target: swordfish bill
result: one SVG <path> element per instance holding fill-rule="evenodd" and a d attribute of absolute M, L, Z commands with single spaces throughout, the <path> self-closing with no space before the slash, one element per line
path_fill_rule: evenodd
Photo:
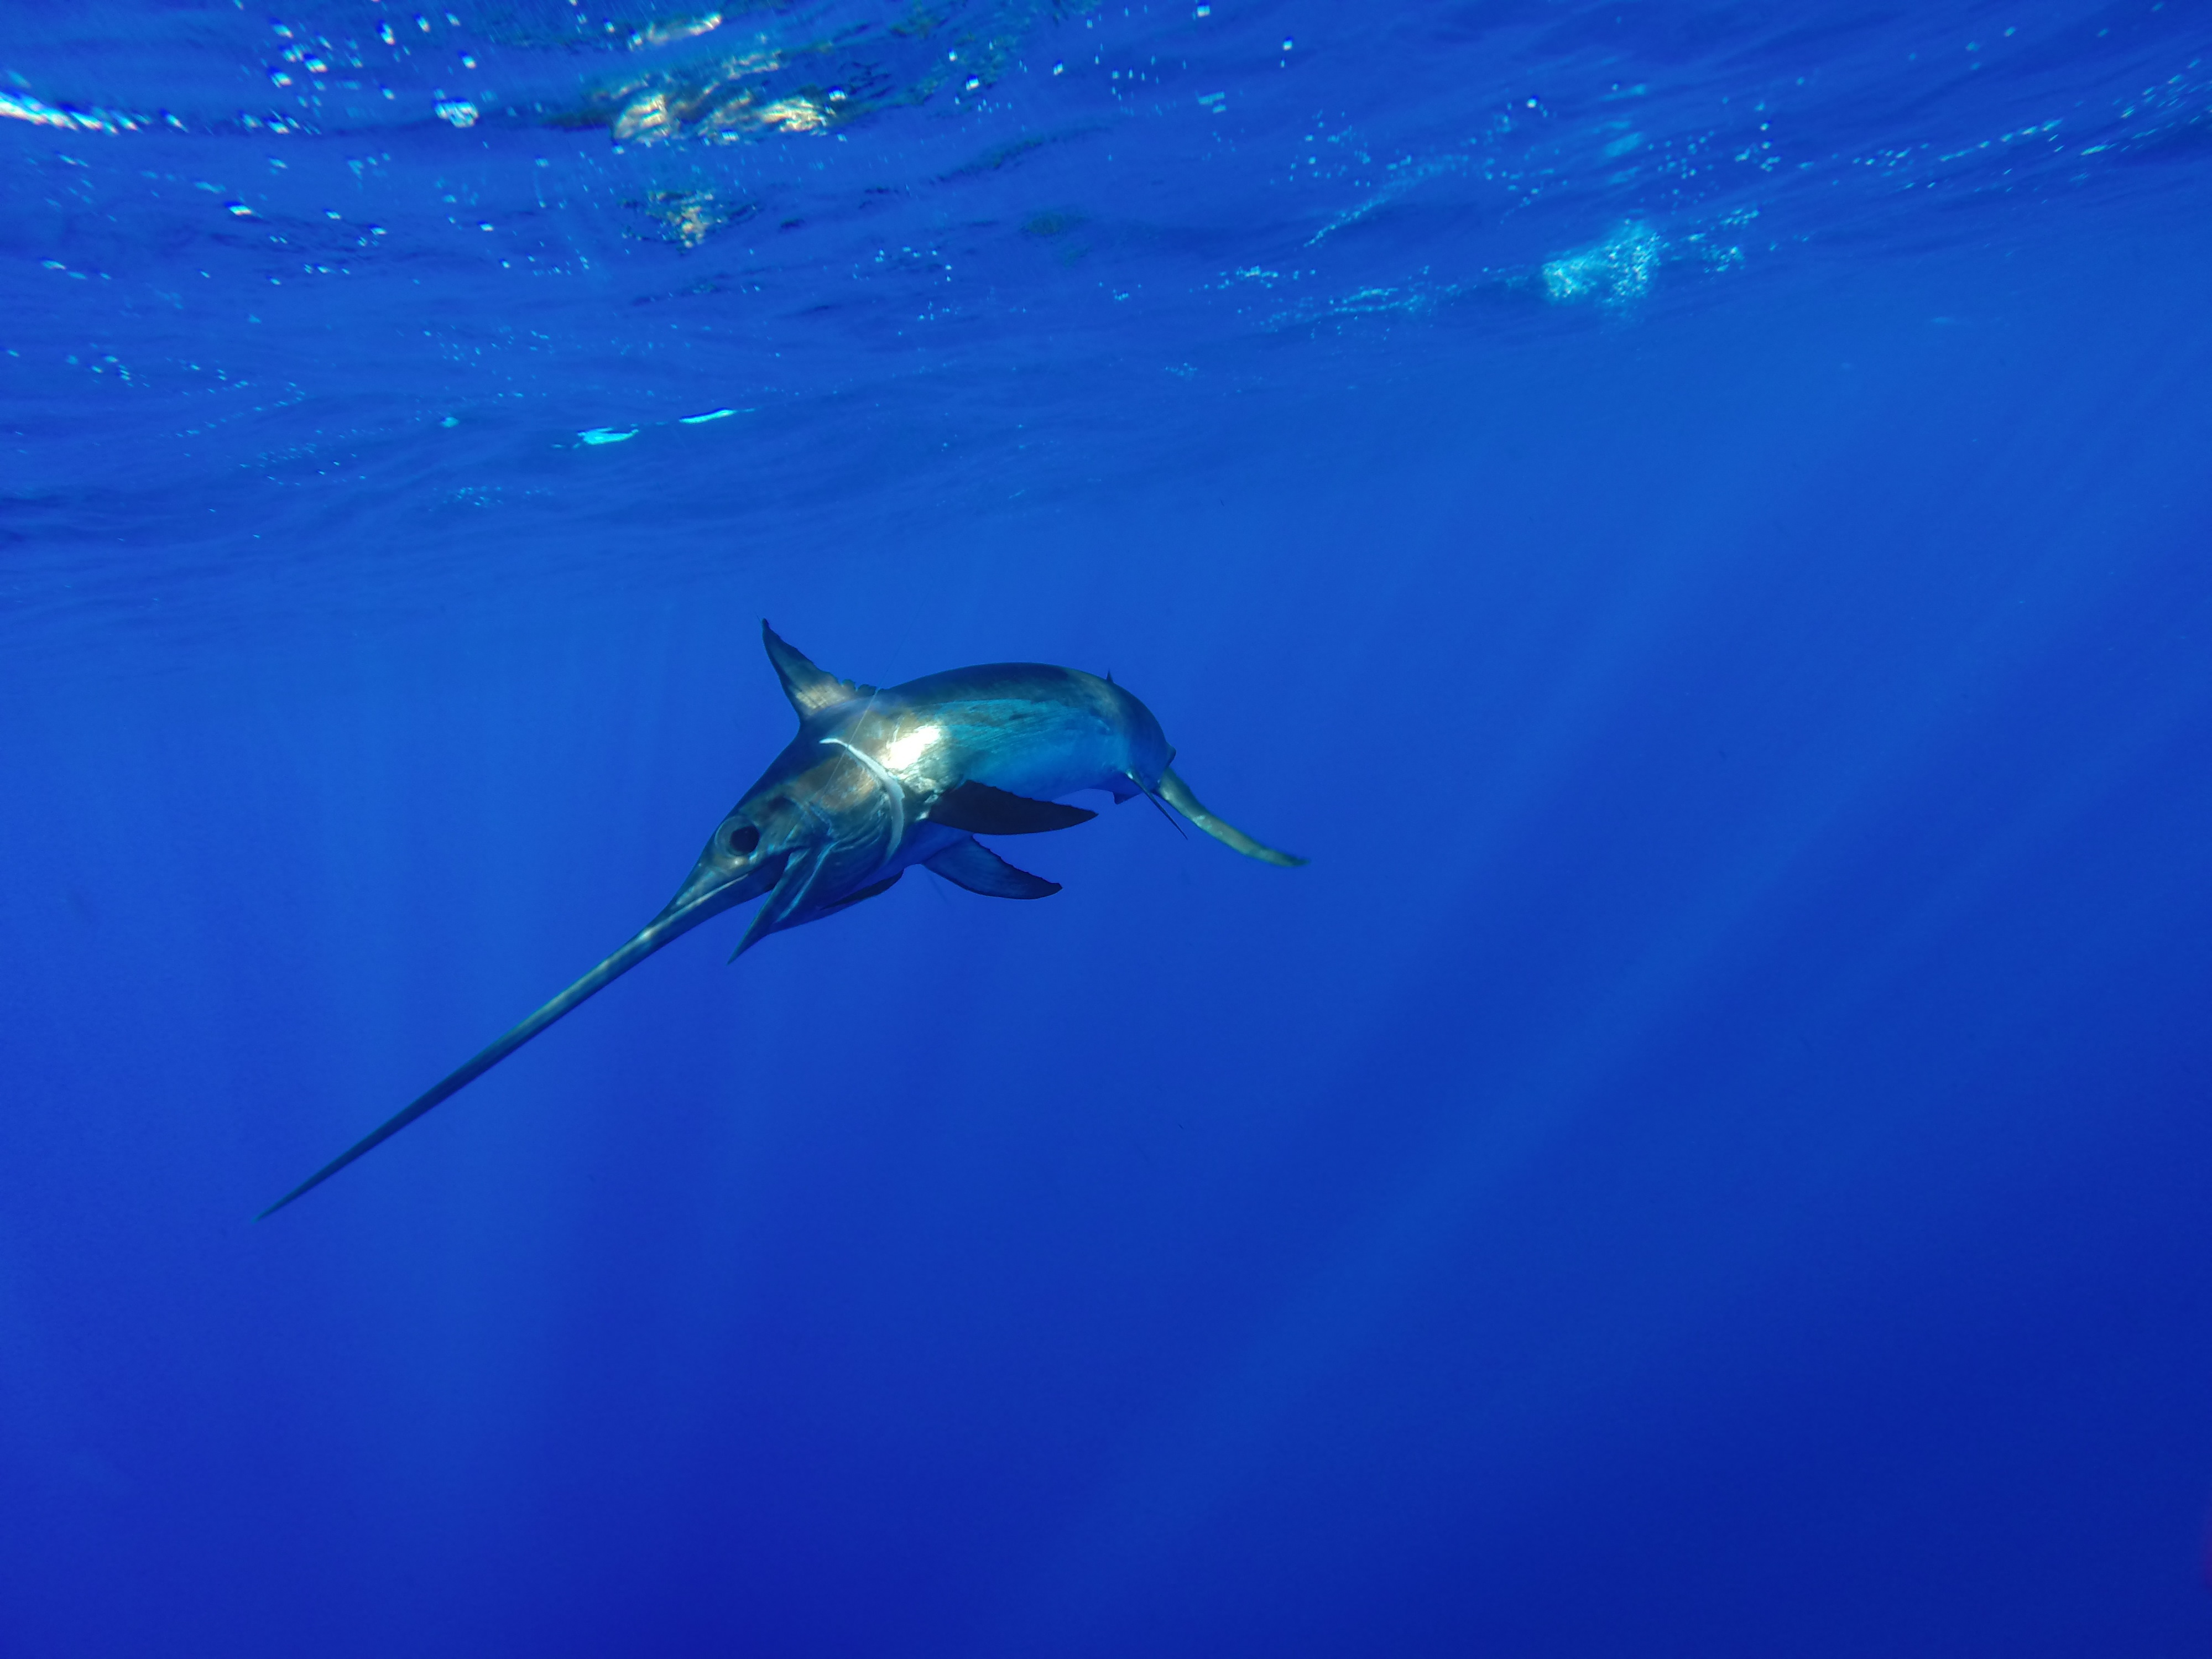
<path fill-rule="evenodd" d="M 439 1105 L 619 976 L 726 905 L 710 908 L 702 902 L 682 908 L 675 902 L 605 960 L 256 1216 L 264 1220 L 339 1172 Z"/>
<path fill-rule="evenodd" d="M 1144 794 L 1245 856 L 1281 866 L 1305 862 L 1250 837 L 1206 809 L 1170 765 L 1175 755 L 1151 710 L 1123 688 L 1082 671 L 1040 664 L 1000 664 L 948 671 L 882 690 L 840 678 L 820 669 L 763 623 L 766 651 L 799 721 L 799 732 L 718 825 L 680 889 L 659 914 L 605 960 L 262 1212 L 259 1219 L 284 1208 L 433 1109 L 647 957 L 715 915 L 757 897 L 762 900 L 732 959 L 774 933 L 833 915 L 886 891 L 915 865 L 975 894 L 1024 900 L 1050 896 L 1060 885 L 1009 864 L 976 838 L 1035 835 L 1067 829 L 1097 816 L 1062 798 L 1101 790 L 1118 804 Z"/>

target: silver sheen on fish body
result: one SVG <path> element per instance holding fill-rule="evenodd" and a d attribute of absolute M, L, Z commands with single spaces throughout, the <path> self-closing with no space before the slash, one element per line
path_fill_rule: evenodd
<path fill-rule="evenodd" d="M 1036 664 L 1000 664 L 948 671 L 879 690 L 825 673 L 763 623 L 765 647 L 801 723 L 798 734 L 719 825 L 677 894 L 652 921 L 599 965 L 260 1213 L 273 1214 L 413 1122 L 647 956 L 714 916 L 756 897 L 763 899 L 731 960 L 772 933 L 822 919 L 885 891 L 915 864 L 979 895 L 1036 899 L 1060 891 L 1059 884 L 1010 866 L 975 838 L 1066 829 L 1097 816 L 1058 798 L 1101 789 L 1121 803 L 1144 793 L 1246 856 L 1286 867 L 1305 860 L 1263 845 L 1208 812 L 1170 766 L 1175 753 L 1149 708 L 1111 680 L 1073 669 Z"/>

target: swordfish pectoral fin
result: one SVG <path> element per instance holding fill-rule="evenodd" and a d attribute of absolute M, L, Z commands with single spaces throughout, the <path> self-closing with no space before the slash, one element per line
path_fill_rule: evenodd
<path fill-rule="evenodd" d="M 1022 796 L 970 781 L 963 782 L 944 792 L 927 809 L 927 817 L 936 823 L 975 834 L 1000 836 L 1041 833 L 1070 828 L 1097 816 L 1089 810 Z"/>
<path fill-rule="evenodd" d="M 868 885 L 827 907 L 823 912 L 825 915 L 842 911 L 866 900 L 883 894 L 896 884 L 905 872 L 902 869 L 878 881 Z"/>
<path fill-rule="evenodd" d="M 792 856 L 785 864 L 775 888 L 752 915 L 749 926 L 727 960 L 732 963 L 770 933 L 780 929 L 801 906 L 821 871 L 823 860 L 818 850 Z"/>
<path fill-rule="evenodd" d="M 924 860 L 925 866 L 952 884 L 980 895 L 1006 898 L 1029 900 L 1049 896 L 1063 890 L 1060 884 L 1014 867 L 977 842 L 971 836 Z"/>
<path fill-rule="evenodd" d="M 1209 812 L 1171 767 L 1163 770 L 1158 795 L 1203 831 L 1244 855 L 1279 866 L 1292 867 L 1306 865 L 1308 860 L 1266 846 Z"/>

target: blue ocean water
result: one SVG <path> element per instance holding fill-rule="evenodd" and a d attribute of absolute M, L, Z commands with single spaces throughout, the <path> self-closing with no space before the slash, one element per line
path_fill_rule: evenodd
<path fill-rule="evenodd" d="M 0 1648 L 11 1655 L 2201 1655 L 2212 1638 L 2212 12 L 2200 3 L 109 3 L 11 6 L 0 33 Z M 1066 890 L 1017 906 L 923 878 L 724 966 L 741 917 L 684 938 L 359 1165 L 264 1224 L 247 1218 L 584 969 L 650 916 L 793 724 L 758 642 L 763 617 L 833 672 L 877 684 L 1005 659 L 1109 669 L 1155 710 L 1208 804 L 1311 865 L 1266 868 L 1134 805 L 1004 849 Z"/>

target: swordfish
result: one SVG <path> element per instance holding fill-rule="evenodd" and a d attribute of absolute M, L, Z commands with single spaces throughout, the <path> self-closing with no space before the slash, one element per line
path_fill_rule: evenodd
<path fill-rule="evenodd" d="M 1259 842 L 1208 811 L 1170 765 L 1175 752 L 1150 709 L 1110 678 L 1045 664 L 1000 664 L 946 671 L 880 690 L 829 675 L 763 624 L 766 651 L 800 722 L 799 733 L 718 826 L 675 896 L 639 932 L 591 970 L 260 1213 L 272 1215 L 406 1127 L 637 963 L 710 918 L 756 897 L 762 900 L 731 961 L 772 933 L 820 920 L 884 892 L 916 865 L 978 895 L 1035 900 L 1060 891 L 1059 884 L 1012 866 L 975 838 L 1062 830 L 1097 816 L 1058 798 L 1102 790 L 1120 804 L 1143 793 L 1244 855 L 1284 867 L 1306 861 Z"/>

